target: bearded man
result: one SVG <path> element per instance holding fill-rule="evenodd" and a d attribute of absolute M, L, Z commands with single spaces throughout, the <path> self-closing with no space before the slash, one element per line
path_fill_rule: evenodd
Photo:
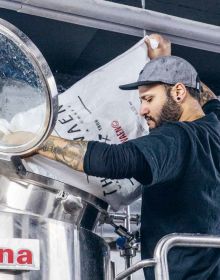
<path fill-rule="evenodd" d="M 190 63 L 180 57 L 170 56 L 170 43 L 159 35 L 150 36 L 159 41 L 159 47 L 156 51 L 151 49 L 147 40 L 148 53 L 152 60 L 146 64 L 140 74 L 137 82 L 121 86 L 122 90 L 138 89 L 141 102 L 140 113 L 146 120 L 150 129 L 150 134 L 119 145 L 110 145 L 93 141 L 72 141 L 54 137 L 49 138 L 38 151 L 41 155 L 64 163 L 76 170 L 84 172 L 90 175 L 114 179 L 135 178 L 143 185 L 142 200 L 141 231 L 141 244 L 142 258 L 152 258 L 155 245 L 165 235 L 172 233 L 186 233 L 219 234 L 220 230 L 220 123 L 218 118 L 220 114 L 220 103 L 213 93 L 201 83 L 196 71 Z M 168 259 L 171 280 L 215 280 L 220 279 L 220 252 L 216 249 L 182 248 L 171 249 Z M 154 280 L 154 275 L 153 269 L 145 269 L 146 280 Z"/>

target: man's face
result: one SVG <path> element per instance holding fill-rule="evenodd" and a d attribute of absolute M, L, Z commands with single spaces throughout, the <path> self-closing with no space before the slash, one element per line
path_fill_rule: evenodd
<path fill-rule="evenodd" d="M 171 94 L 171 90 L 167 90 L 164 85 L 158 84 L 159 85 L 139 86 L 139 95 L 141 102 L 140 113 L 141 117 L 142 115 L 146 120 L 150 130 L 156 127 L 167 121 L 178 121 L 182 113 L 181 106 L 177 104 L 177 102 L 172 98 Z"/>

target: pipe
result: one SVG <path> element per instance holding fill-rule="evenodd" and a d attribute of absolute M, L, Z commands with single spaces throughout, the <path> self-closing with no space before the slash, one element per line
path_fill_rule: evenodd
<path fill-rule="evenodd" d="M 220 248 L 220 236 L 205 235 L 199 234 L 171 234 L 162 238 L 158 243 L 155 249 L 154 253 L 154 257 L 157 261 L 157 263 L 155 267 L 155 279 L 160 280 L 170 280 L 169 275 L 167 258 L 169 250 L 173 248 L 174 247 L 189 247 L 212 248 Z"/>
<path fill-rule="evenodd" d="M 170 234 L 165 236 L 158 242 L 154 252 L 154 259 L 148 259 L 138 262 L 130 267 L 130 268 L 122 272 L 116 276 L 115 280 L 121 280 L 132 274 L 137 271 L 145 267 L 155 266 L 155 280 L 169 280 L 169 273 L 167 259 L 168 254 L 170 250 L 174 247 L 188 247 L 211 248 L 220 248 L 220 236 L 209 235 L 199 234 L 180 234 L 176 233 L 174 234 Z"/>
<path fill-rule="evenodd" d="M 122 222 L 124 222 L 126 218 L 126 214 L 124 213 L 114 213 L 110 212 L 109 214 L 111 218 L 112 218 L 115 223 Z M 136 214 L 130 214 L 130 224 L 134 224 L 138 225 L 140 222 L 140 215 Z"/>
<path fill-rule="evenodd" d="M 157 262 L 153 259 L 149 259 L 145 260 L 138 262 L 137 263 L 133 265 L 125 271 L 122 272 L 116 276 L 115 280 L 121 280 L 132 274 L 141 269 L 145 267 L 151 267 L 155 265 L 156 263 Z"/>
<path fill-rule="evenodd" d="M 143 30 L 147 30 L 147 33 L 158 32 L 170 39 L 172 43 L 220 53 L 220 27 L 190 20 L 176 17 L 148 10 L 110 2 L 101 0 L 62 0 L 25 0 L 21 1 L 9 0 L 0 0 L 0 7 L 15 10 L 19 12 L 40 16 L 76 24 L 127 34 L 140 37 L 143 37 Z"/>

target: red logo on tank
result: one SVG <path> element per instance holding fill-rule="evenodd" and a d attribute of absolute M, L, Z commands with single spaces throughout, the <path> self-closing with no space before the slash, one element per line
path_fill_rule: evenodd
<path fill-rule="evenodd" d="M 32 265 L 33 263 L 33 256 L 31 251 L 26 249 L 22 249 L 15 251 L 13 249 L 9 248 L 0 248 L 0 265 Z"/>

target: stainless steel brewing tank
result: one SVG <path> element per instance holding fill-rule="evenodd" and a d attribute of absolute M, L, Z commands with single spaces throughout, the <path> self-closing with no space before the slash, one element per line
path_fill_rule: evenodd
<path fill-rule="evenodd" d="M 40 270 L 18 270 L 18 269 L 5 271 L 1 269 L 1 262 L 0 265 L 0 279 L 9 280 L 13 279 L 48 280 L 64 279 L 67 280 L 87 280 L 92 279 L 96 280 L 109 279 L 109 248 L 105 241 L 90 230 L 86 229 L 86 224 L 83 224 L 85 220 L 92 219 L 94 228 L 100 212 L 99 211 L 101 204 L 105 208 L 106 204 L 87 193 L 53 180 L 53 186 L 49 189 L 42 183 L 48 179 L 38 176 L 38 182 L 31 180 L 28 173 L 29 180 L 21 180 L 18 178 L 10 178 L 0 175 L 0 221 L 1 225 L 0 236 L 0 240 L 19 238 L 21 247 L 23 240 L 39 240 L 40 262 Z M 90 214 L 87 207 L 97 211 Z M 4 254 L 6 265 L 8 262 L 8 255 Z M 71 193 L 66 191 L 71 188 Z"/>
<path fill-rule="evenodd" d="M 73 224 L 58 221 L 39 217 L 33 215 L 21 214 L 3 211 L 4 212 L 0 212 L 0 218 L 1 224 L 4 229 L 0 231 L 0 239 L 15 239 L 13 238 L 39 240 L 40 244 L 40 270 L 21 270 L 17 269 L 9 270 L 0 270 L 0 279 L 9 280 L 15 279 L 48 280 L 56 280 L 60 279 L 71 280 L 83 280 L 96 279 L 94 280 L 108 279 L 109 250 L 103 239 L 90 231 L 82 228 L 77 229 Z M 5 261 L 8 262 L 8 256 L 5 252 L 4 255 Z"/>
<path fill-rule="evenodd" d="M 0 101 L 1 105 L 0 114 L 0 224 L 0 279 L 9 280 L 15 279 L 36 280 L 54 280 L 58 279 L 69 280 L 108 280 L 110 276 L 108 271 L 109 263 L 109 249 L 104 240 L 92 232 L 97 223 L 100 213 L 106 210 L 108 205 L 103 201 L 86 192 L 52 179 L 35 174 L 26 171 L 20 157 L 26 155 L 36 148 L 45 140 L 52 130 L 56 120 L 58 108 L 56 85 L 52 74 L 43 56 L 32 42 L 19 30 L 7 22 L 0 20 Z M 35 114 L 35 120 L 31 127 L 27 121 L 29 114 Z"/>

